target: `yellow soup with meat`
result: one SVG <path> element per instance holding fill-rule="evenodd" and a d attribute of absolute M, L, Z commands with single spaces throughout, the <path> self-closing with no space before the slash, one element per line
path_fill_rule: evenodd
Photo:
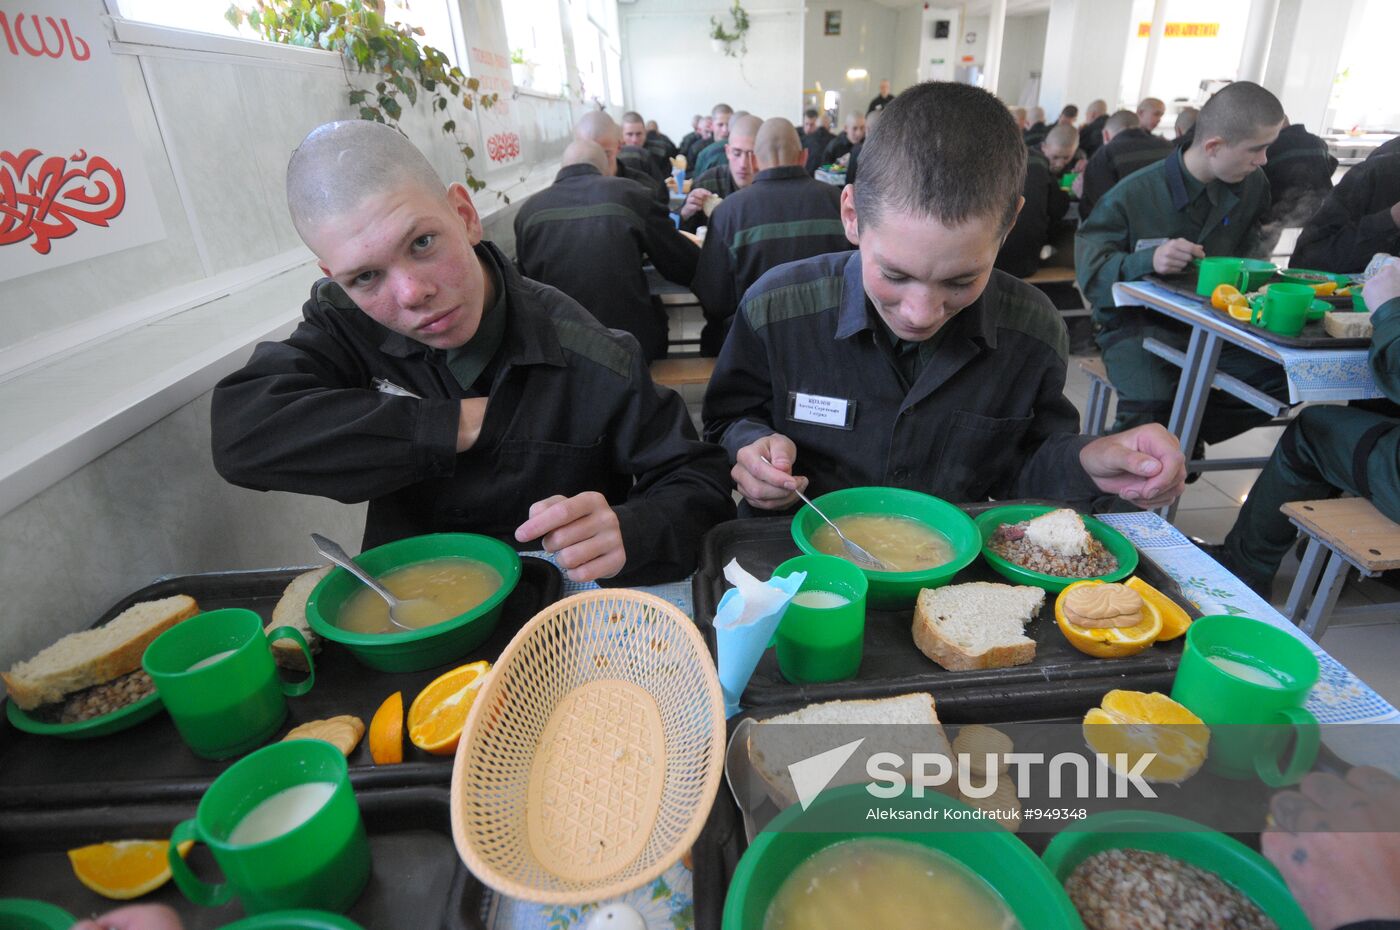
<path fill-rule="evenodd" d="M 905 517 L 886 514 L 852 514 L 836 518 L 835 523 L 848 538 L 897 572 L 921 571 L 943 565 L 953 558 L 953 550 L 947 539 L 924 523 Z M 820 552 L 852 560 L 834 530 L 823 523 L 811 536 L 812 543 Z"/>
<path fill-rule="evenodd" d="M 461 557 L 443 557 L 409 565 L 387 572 L 376 580 L 397 597 L 410 602 L 395 615 L 409 627 L 421 628 L 445 621 L 479 606 L 501 587 L 503 580 L 495 569 L 479 561 Z M 336 623 L 340 628 L 351 632 L 377 634 L 403 631 L 390 621 L 387 602 L 369 588 L 363 587 L 347 598 L 341 608 Z"/>

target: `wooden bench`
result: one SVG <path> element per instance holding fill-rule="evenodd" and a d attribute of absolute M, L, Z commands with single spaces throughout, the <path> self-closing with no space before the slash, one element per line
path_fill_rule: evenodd
<path fill-rule="evenodd" d="M 1300 623 L 1302 630 L 1315 640 L 1320 640 L 1336 610 L 1336 602 L 1350 569 L 1354 566 L 1363 576 L 1372 577 L 1400 567 L 1400 526 L 1383 515 L 1367 500 L 1360 498 L 1341 498 L 1329 500 L 1289 502 L 1280 509 L 1307 538 L 1307 546 L 1283 612 L 1293 623 Z"/>
<path fill-rule="evenodd" d="M 1101 357 L 1086 357 L 1078 360 L 1078 367 L 1089 379 L 1089 388 L 1088 403 L 1085 413 L 1084 433 L 1094 437 L 1104 435 L 1108 426 L 1109 407 L 1113 397 L 1114 390 Z"/>
<path fill-rule="evenodd" d="M 662 359 L 653 363 L 650 367 L 651 376 L 656 383 L 676 388 L 683 385 L 708 384 L 714 368 L 715 359 L 703 357 L 680 357 Z"/>
<path fill-rule="evenodd" d="M 1026 282 L 1034 285 L 1047 284 L 1076 284 L 1076 273 L 1074 267 L 1046 266 L 1041 268 L 1028 277 L 1024 278 Z"/>

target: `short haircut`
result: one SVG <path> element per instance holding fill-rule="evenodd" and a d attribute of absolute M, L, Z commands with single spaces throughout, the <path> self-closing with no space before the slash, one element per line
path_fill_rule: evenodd
<path fill-rule="evenodd" d="M 1097 99 L 1090 102 L 1086 111 L 1086 117 L 1093 119 L 1100 115 L 1104 115 L 1108 113 L 1108 106 L 1106 101 L 1102 99 Z"/>
<path fill-rule="evenodd" d="M 976 217 L 993 217 L 1004 231 L 1014 220 L 1024 181 L 1027 153 L 1019 130 L 1003 104 L 991 93 L 968 85 L 948 82 L 924 82 L 904 91 L 882 111 L 878 124 L 867 136 L 861 153 L 859 178 L 853 188 L 857 215 L 862 227 L 876 226 L 887 211 L 934 219 L 951 227 Z"/>
<path fill-rule="evenodd" d="M 1135 112 L 1124 109 L 1116 112 L 1109 116 L 1104 126 L 1104 130 L 1114 135 L 1128 129 L 1138 128 L 1141 124 L 1139 117 Z"/>
<path fill-rule="evenodd" d="M 309 133 L 290 157 L 286 174 L 287 203 L 294 226 L 305 241 L 310 232 L 324 222 L 346 214 L 370 196 L 408 184 L 433 194 L 446 196 L 446 185 L 426 158 L 404 135 L 382 123 L 361 120 L 325 123 Z"/>
<path fill-rule="evenodd" d="M 852 128 L 860 122 L 864 122 L 865 114 L 853 111 L 847 114 L 844 120 L 844 124 L 847 129 Z"/>
<path fill-rule="evenodd" d="M 1187 106 L 1183 108 L 1179 113 L 1175 123 L 1175 130 L 1178 136 L 1183 136 L 1194 128 L 1199 115 L 1199 109 Z"/>
<path fill-rule="evenodd" d="M 593 165 L 600 173 L 607 173 L 607 156 L 603 149 L 595 142 L 584 140 L 575 140 L 566 147 L 561 158 L 561 168 L 581 164 Z"/>
<path fill-rule="evenodd" d="M 1262 131 L 1280 126 L 1285 117 L 1281 103 L 1270 91 L 1253 82 L 1237 81 L 1221 89 L 1202 106 L 1195 128 L 1195 140 L 1202 142 L 1219 136 L 1228 144 L 1235 144 L 1259 135 Z"/>
<path fill-rule="evenodd" d="M 632 123 L 637 124 L 644 124 L 645 122 L 642 116 L 638 113 L 634 111 L 628 111 L 623 114 L 621 120 L 622 124 Z"/>
<path fill-rule="evenodd" d="M 801 157 L 802 149 L 795 127 L 787 120 L 782 118 L 771 118 L 762 122 L 755 137 L 754 154 L 760 170 L 785 165 L 791 165 Z"/>
<path fill-rule="evenodd" d="M 715 105 L 711 112 L 711 117 L 717 117 L 723 115 L 733 115 L 734 111 L 728 104 L 720 103 Z"/>
<path fill-rule="evenodd" d="M 1077 106 L 1073 104 L 1067 104 L 1062 110 L 1060 114 L 1061 119 L 1067 117 L 1071 119 L 1077 118 L 1079 114 L 1079 110 Z"/>
<path fill-rule="evenodd" d="M 735 137 L 756 138 L 764 121 L 758 117 L 750 114 L 745 114 L 736 118 L 731 122 L 729 136 L 731 142 Z"/>
<path fill-rule="evenodd" d="M 1162 109 L 1165 113 L 1165 104 L 1161 99 L 1153 97 L 1145 97 L 1138 105 L 1136 109 L 1137 113 L 1141 114 L 1145 110 L 1150 109 Z"/>
<path fill-rule="evenodd" d="M 1043 123 L 1045 119 L 1045 112 L 1043 108 L 1039 106 L 1034 106 L 1029 108 L 1027 116 L 1032 123 L 1038 122 Z"/>
<path fill-rule="evenodd" d="M 597 142 L 601 145 L 606 140 L 620 140 L 620 128 L 605 111 L 592 110 L 583 115 L 575 127 L 574 137 L 579 139 Z"/>
<path fill-rule="evenodd" d="M 803 111 L 804 118 L 815 119 L 819 117 L 819 111 L 815 108 L 808 108 Z"/>
<path fill-rule="evenodd" d="M 1073 151 L 1078 145 L 1079 138 L 1077 130 L 1071 125 L 1057 122 L 1055 126 L 1051 128 L 1042 141 L 1043 146 L 1047 145 L 1058 148 L 1067 148 Z"/>

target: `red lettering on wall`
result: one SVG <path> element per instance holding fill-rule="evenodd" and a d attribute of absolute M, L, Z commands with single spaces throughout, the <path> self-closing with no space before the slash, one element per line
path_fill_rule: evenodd
<path fill-rule="evenodd" d="M 521 153 L 520 139 L 517 133 L 499 133 L 487 138 L 487 151 L 489 159 L 494 162 L 503 162 L 519 157 Z"/>
<path fill-rule="evenodd" d="M 122 172 L 101 156 L 91 158 L 82 150 L 70 157 L 54 156 L 43 157 L 36 148 L 16 153 L 0 150 L 0 247 L 20 244 L 32 239 L 31 247 L 41 255 L 49 254 L 53 240 L 66 238 L 77 231 L 79 222 L 106 228 L 110 220 L 121 214 L 125 204 L 125 190 Z"/>
<path fill-rule="evenodd" d="M 28 16 L 36 40 L 32 42 L 25 32 L 26 14 L 21 13 L 16 16 L 12 27 L 7 14 L 0 10 L 0 26 L 11 55 L 20 56 L 22 47 L 24 53 L 36 58 L 45 56 L 56 59 L 62 57 L 65 47 L 65 36 L 73 59 L 77 61 L 87 61 L 90 57 L 91 49 L 86 41 L 73 35 L 71 26 L 65 17 L 58 20 L 51 16 Z M 52 32 L 55 48 L 49 49 L 49 40 L 45 32 L 44 22 Z"/>

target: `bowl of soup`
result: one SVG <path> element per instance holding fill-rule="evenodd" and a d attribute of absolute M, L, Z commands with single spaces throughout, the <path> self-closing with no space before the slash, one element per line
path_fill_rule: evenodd
<path fill-rule="evenodd" d="M 920 589 L 943 586 L 976 558 L 982 543 L 973 520 L 959 508 L 938 498 L 912 490 L 878 487 L 849 488 L 820 496 L 814 502 L 851 539 L 890 567 L 890 572 L 861 568 L 868 580 L 867 604 L 874 609 L 902 609 L 912 606 Z M 792 539 L 804 553 L 833 555 L 853 561 L 832 529 L 810 507 L 804 506 L 795 514 L 791 526 Z"/>
<path fill-rule="evenodd" d="M 324 639 L 344 645 L 363 664 L 386 672 L 415 671 L 440 665 L 467 655 L 493 634 L 505 600 L 519 583 L 521 560 L 512 547 L 492 538 L 475 534 L 445 533 L 405 538 L 366 551 L 353 560 L 397 597 L 415 601 L 406 618 L 416 628 L 405 630 L 389 622 L 387 602 L 343 569 L 335 568 L 315 587 L 305 609 L 310 627 Z"/>
<path fill-rule="evenodd" d="M 758 835 L 737 864 L 723 910 L 722 930 L 840 930 L 869 927 L 917 927 L 921 930 L 968 930 L 972 928 L 1063 930 L 1083 928 L 1068 897 L 1051 872 L 1020 839 L 993 821 L 968 819 L 976 812 L 960 801 L 931 790 L 917 799 L 910 788 L 892 800 L 875 798 L 860 784 L 825 791 L 804 811 L 799 804 L 789 807 Z M 869 814 L 873 810 L 899 810 L 901 820 L 890 820 L 890 830 L 871 830 Z"/>

